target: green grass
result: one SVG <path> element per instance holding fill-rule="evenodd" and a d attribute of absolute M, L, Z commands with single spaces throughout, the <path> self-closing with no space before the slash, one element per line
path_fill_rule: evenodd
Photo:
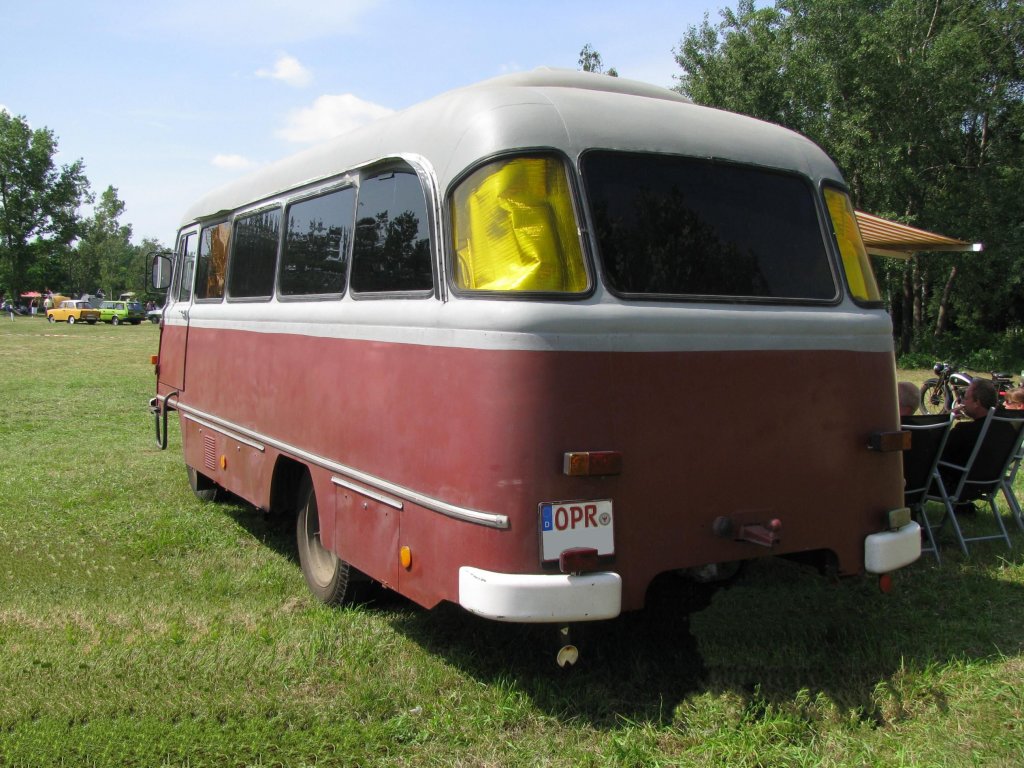
<path fill-rule="evenodd" d="M 926 559 L 896 575 L 896 591 L 882 596 L 869 579 L 832 583 L 784 561 L 761 561 L 688 618 L 679 606 L 689 596 L 675 583 L 661 585 L 647 611 L 582 630 L 582 664 L 568 675 L 555 670 L 546 630 L 486 622 L 449 606 L 427 613 L 392 595 L 370 605 L 335 611 L 312 600 L 297 567 L 290 528 L 239 503 L 203 504 L 192 496 L 185 477 L 176 427 L 167 452 L 157 450 L 146 404 L 155 384 L 148 356 L 157 349 L 157 327 L 72 327 L 21 318 L 0 325 L 0 766 L 607 766 L 695 765 L 700 766 L 1014 766 L 1024 764 L 1024 538 L 1014 526 L 1015 550 L 994 543 L 976 545 L 969 560 L 948 544 L 941 567 Z M 901 377 L 923 379 L 926 372 L 900 372 Z"/>

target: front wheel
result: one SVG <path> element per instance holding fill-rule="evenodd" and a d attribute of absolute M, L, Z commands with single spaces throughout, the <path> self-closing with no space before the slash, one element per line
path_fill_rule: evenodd
<path fill-rule="evenodd" d="M 920 408 L 922 413 L 926 415 L 936 415 L 949 413 L 953 403 L 953 396 L 949 386 L 937 379 L 927 379 L 920 389 Z"/>
<path fill-rule="evenodd" d="M 299 507 L 296 525 L 297 545 L 301 567 L 310 590 L 319 600 L 327 604 L 338 605 L 352 602 L 355 598 L 355 592 L 357 571 L 322 544 L 317 499 L 308 474 L 303 480 L 299 492 Z"/>
<path fill-rule="evenodd" d="M 47 320 L 50 324 L 55 323 L 55 318 L 51 315 L 47 315 Z"/>
<path fill-rule="evenodd" d="M 111 322 L 114 326 L 118 326 L 120 323 L 120 319 L 116 316 L 114 316 L 111 321 Z"/>
<path fill-rule="evenodd" d="M 67 320 L 68 324 L 71 325 L 75 324 L 76 320 L 73 316 L 69 316 Z"/>
<path fill-rule="evenodd" d="M 202 501 L 213 502 L 220 500 L 222 491 L 221 487 L 215 483 L 212 479 L 200 473 L 191 466 L 187 466 L 187 472 L 190 486 L 195 496 Z"/>

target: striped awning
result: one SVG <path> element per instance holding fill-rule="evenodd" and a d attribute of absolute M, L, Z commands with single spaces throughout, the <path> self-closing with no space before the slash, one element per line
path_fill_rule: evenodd
<path fill-rule="evenodd" d="M 857 210 L 856 216 L 866 250 L 870 255 L 902 259 L 907 259 L 915 253 L 940 251 L 953 252 L 979 252 L 983 250 L 983 244 L 963 241 L 912 227 L 868 214 Z"/>

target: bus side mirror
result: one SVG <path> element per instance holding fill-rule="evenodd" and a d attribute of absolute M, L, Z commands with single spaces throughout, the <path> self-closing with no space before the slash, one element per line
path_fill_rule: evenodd
<path fill-rule="evenodd" d="M 151 283 L 154 289 L 159 290 L 166 290 L 171 283 L 172 269 L 173 262 L 167 254 L 159 253 L 154 253 L 151 257 Z"/>

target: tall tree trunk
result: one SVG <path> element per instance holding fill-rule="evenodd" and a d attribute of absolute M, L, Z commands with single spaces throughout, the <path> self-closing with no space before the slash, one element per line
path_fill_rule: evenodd
<path fill-rule="evenodd" d="M 919 336 L 924 326 L 924 282 L 922 278 L 919 257 L 915 255 L 910 258 L 911 265 L 913 306 L 913 328 L 915 337 Z"/>
<path fill-rule="evenodd" d="M 940 303 L 934 333 L 935 337 L 940 337 L 947 329 L 949 309 L 948 305 L 957 271 L 957 266 L 953 264 L 943 290 Z"/>
<path fill-rule="evenodd" d="M 910 352 L 912 347 L 913 334 L 912 311 L 914 294 L 913 285 L 913 271 L 912 266 L 909 262 L 904 265 L 903 276 L 902 307 L 902 317 L 900 343 L 901 354 L 906 354 Z"/>

